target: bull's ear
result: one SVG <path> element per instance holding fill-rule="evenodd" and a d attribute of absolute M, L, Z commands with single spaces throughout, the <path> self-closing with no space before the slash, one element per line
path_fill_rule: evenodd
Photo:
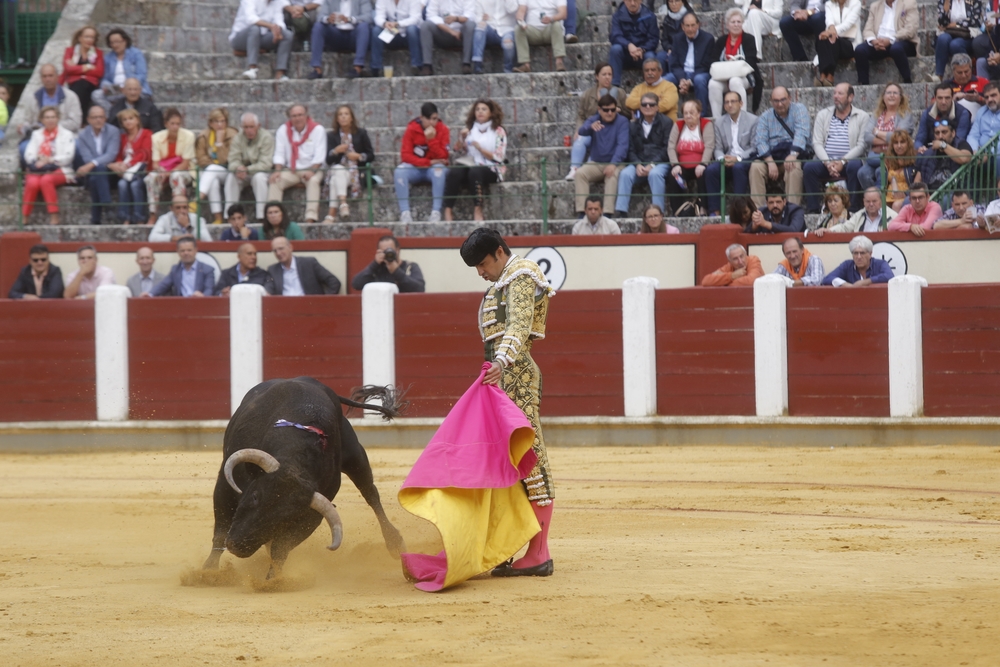
<path fill-rule="evenodd" d="M 238 493 L 243 493 L 233 479 L 233 470 L 237 464 L 246 462 L 256 464 L 267 473 L 272 473 L 276 471 L 280 468 L 280 462 L 268 453 L 258 449 L 242 449 L 233 453 L 227 460 L 224 467 L 225 478 L 232 488 Z"/>

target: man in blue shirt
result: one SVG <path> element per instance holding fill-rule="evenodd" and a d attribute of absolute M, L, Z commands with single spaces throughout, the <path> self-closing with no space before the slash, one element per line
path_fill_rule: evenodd
<path fill-rule="evenodd" d="M 856 287 L 887 282 L 894 277 L 893 270 L 886 261 L 872 257 L 873 245 L 872 241 L 864 236 L 856 236 L 849 242 L 849 249 L 853 258 L 843 262 L 823 279 L 822 285 Z"/>
<path fill-rule="evenodd" d="M 623 0 L 613 14 L 609 36 L 611 44 L 608 60 L 612 68 L 613 74 L 612 86 L 620 86 L 623 69 L 640 69 L 646 57 L 654 56 L 660 61 L 664 71 L 668 70 L 666 51 L 656 50 L 660 40 L 659 27 L 657 23 L 657 16 L 639 0 Z"/>
<path fill-rule="evenodd" d="M 590 184 L 603 181 L 605 186 L 604 210 L 609 211 L 614 210 L 618 184 L 618 177 L 629 151 L 629 121 L 618 112 L 617 100 L 611 94 L 606 94 L 598 100 L 598 113 L 588 118 L 578 130 L 578 135 L 592 137 L 590 159 L 578 169 L 574 176 L 575 194 L 575 207 L 579 219 L 584 215 L 586 198 L 590 193 Z"/>
<path fill-rule="evenodd" d="M 984 86 L 983 93 L 985 100 L 985 105 L 978 110 L 967 140 L 973 151 L 977 151 L 995 136 L 1000 133 L 1000 84 L 992 80 Z M 1000 155 L 997 155 L 997 169 L 995 173 L 1000 174 Z"/>
<path fill-rule="evenodd" d="M 788 90 L 782 86 L 774 86 L 771 95 L 772 109 L 765 111 L 758 120 L 755 130 L 755 141 L 757 156 L 749 171 L 750 192 L 755 204 L 758 208 L 765 206 L 766 180 L 776 181 L 783 180 L 789 201 L 800 205 L 803 191 L 803 169 L 798 159 L 811 145 L 811 123 L 809 113 L 804 104 L 791 102 Z"/>
<path fill-rule="evenodd" d="M 197 241 L 191 237 L 185 237 L 177 241 L 177 250 L 180 261 L 172 267 L 167 277 L 154 286 L 151 292 L 143 294 L 143 296 L 179 296 L 188 297 L 215 296 L 215 279 L 214 270 L 208 265 L 197 261 Z"/>

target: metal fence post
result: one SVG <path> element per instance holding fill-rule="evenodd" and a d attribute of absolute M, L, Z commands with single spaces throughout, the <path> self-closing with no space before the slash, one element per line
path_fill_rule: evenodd
<path fill-rule="evenodd" d="M 548 235 L 548 193 L 547 170 L 547 158 L 543 156 L 541 159 L 541 179 L 542 191 L 541 195 L 542 205 L 542 235 Z"/>
<path fill-rule="evenodd" d="M 372 167 L 370 163 L 366 168 L 366 183 L 368 191 L 368 208 L 368 223 L 370 227 L 374 225 L 373 197 L 372 178 Z"/>

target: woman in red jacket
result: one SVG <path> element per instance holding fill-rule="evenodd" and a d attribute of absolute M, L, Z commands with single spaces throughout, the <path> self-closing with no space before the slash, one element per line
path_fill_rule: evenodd
<path fill-rule="evenodd" d="M 144 211 L 146 200 L 144 178 L 150 167 L 152 155 L 152 133 L 147 129 L 142 128 L 141 117 L 135 109 L 124 109 L 117 115 L 122 132 L 119 151 L 116 161 L 109 164 L 109 169 L 119 176 L 118 186 L 119 200 L 118 218 L 122 224 L 141 224 L 146 221 Z"/>
<path fill-rule="evenodd" d="M 60 84 L 68 86 L 79 98 L 84 120 L 92 103 L 92 93 L 98 88 L 104 73 L 104 57 L 102 51 L 95 46 L 98 38 L 98 31 L 92 26 L 85 26 L 74 33 L 70 46 L 64 52 L 62 73 L 60 77 Z"/>
<path fill-rule="evenodd" d="M 412 222 L 409 203 L 409 188 L 411 184 L 430 181 L 432 188 L 432 210 L 427 222 L 440 222 L 446 175 L 450 154 L 450 133 L 448 127 L 440 120 L 436 104 L 427 101 L 421 107 L 421 115 L 407 125 L 402 141 L 400 165 L 394 170 L 394 182 L 397 199 L 400 209 L 400 222 L 407 224 Z"/>

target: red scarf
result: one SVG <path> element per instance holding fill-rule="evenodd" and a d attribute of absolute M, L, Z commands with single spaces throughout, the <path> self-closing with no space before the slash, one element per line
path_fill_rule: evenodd
<path fill-rule="evenodd" d="M 307 123 L 299 141 L 293 140 L 293 127 L 290 121 L 286 124 L 287 137 L 291 148 L 291 161 L 288 168 L 294 171 L 297 167 L 299 147 L 307 141 L 311 133 L 318 125 L 311 117 L 307 117 Z"/>
<path fill-rule="evenodd" d="M 725 52 L 726 60 L 737 59 L 742 44 L 743 34 L 742 32 L 733 43 L 733 35 L 729 35 L 726 41 Z"/>
<path fill-rule="evenodd" d="M 52 130 L 43 129 L 43 139 L 38 151 L 38 155 L 52 157 L 53 153 L 53 143 L 57 137 L 58 127 Z"/>

